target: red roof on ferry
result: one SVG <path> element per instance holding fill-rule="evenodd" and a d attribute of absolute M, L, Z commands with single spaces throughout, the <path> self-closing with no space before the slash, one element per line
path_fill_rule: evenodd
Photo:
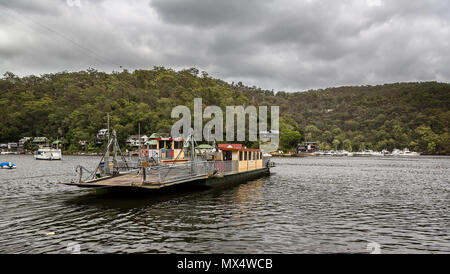
<path fill-rule="evenodd" d="M 262 150 L 261 149 L 257 149 L 245 148 L 220 148 L 220 150 L 225 151 L 254 151 L 258 152 Z"/>
<path fill-rule="evenodd" d="M 259 149 L 252 149 L 244 147 L 242 147 L 242 144 L 218 144 L 218 148 L 221 150 L 228 151 L 232 150 L 230 151 L 262 151 Z"/>
<path fill-rule="evenodd" d="M 218 148 L 222 149 L 225 148 L 239 149 L 242 148 L 242 144 L 218 144 Z"/>

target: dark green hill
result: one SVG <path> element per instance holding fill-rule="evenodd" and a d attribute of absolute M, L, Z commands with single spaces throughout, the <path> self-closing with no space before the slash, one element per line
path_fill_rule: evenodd
<path fill-rule="evenodd" d="M 120 139 L 123 143 L 127 135 L 137 133 L 139 122 L 143 133 L 168 132 L 174 121 L 170 118 L 171 108 L 177 105 L 186 105 L 192 108 L 194 97 L 202 97 L 204 105 L 217 105 L 223 108 L 228 105 L 279 105 L 282 118 L 280 125 L 283 149 L 289 150 L 302 138 L 319 142 L 324 149 L 338 149 L 357 150 L 368 148 L 379 150 L 408 147 L 413 150 L 429 153 L 450 154 L 450 139 L 448 130 L 450 118 L 450 84 L 433 82 L 417 83 L 400 83 L 375 86 L 343 87 L 292 93 L 269 91 L 237 84 L 230 84 L 193 69 L 175 71 L 159 67 L 149 70 L 123 71 L 109 74 L 91 69 L 72 73 L 65 72 L 38 76 L 18 77 L 8 72 L 0 81 L 0 142 L 16 141 L 24 136 L 65 137 L 68 149 L 79 150 L 79 140 L 86 140 L 92 144 L 87 149 L 95 150 L 94 141 L 97 131 L 105 126 L 105 113 L 110 112 L 111 124 L 120 134 Z"/>

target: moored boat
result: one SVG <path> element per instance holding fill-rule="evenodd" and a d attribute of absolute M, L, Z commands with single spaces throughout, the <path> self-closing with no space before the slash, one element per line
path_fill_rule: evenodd
<path fill-rule="evenodd" d="M 36 160 L 61 160 L 62 158 L 62 154 L 61 149 L 45 148 L 41 148 L 36 151 L 34 156 Z"/>
<path fill-rule="evenodd" d="M 398 149 L 394 149 L 392 152 L 392 153 L 386 155 L 386 156 L 403 157 L 416 157 L 420 156 L 420 153 L 412 151 L 411 152 L 408 148 L 404 148 L 403 150 Z"/>
<path fill-rule="evenodd" d="M 360 152 L 356 152 L 352 155 L 355 156 L 360 156 L 371 157 L 376 156 L 374 157 L 382 156 L 384 155 L 380 152 L 374 151 L 369 149 L 365 149 L 367 150 L 364 150 Z"/>
<path fill-rule="evenodd" d="M 411 152 L 408 148 L 404 148 L 403 150 L 398 153 L 398 156 L 409 157 L 415 157 L 420 156 L 420 153 L 412 151 Z"/>
<path fill-rule="evenodd" d="M 10 162 L 4 162 L 0 163 L 0 168 L 5 169 L 15 169 L 16 167 L 16 165 Z"/>

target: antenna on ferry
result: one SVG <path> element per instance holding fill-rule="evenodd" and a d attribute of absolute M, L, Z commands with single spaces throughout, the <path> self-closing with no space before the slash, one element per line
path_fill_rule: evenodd
<path fill-rule="evenodd" d="M 138 124 L 138 154 L 139 162 L 141 162 L 141 143 L 140 128 L 140 121 Z"/>
<path fill-rule="evenodd" d="M 109 134 L 110 129 L 109 116 L 109 111 L 107 114 L 107 133 L 108 143 L 109 145 L 110 137 L 110 132 Z"/>
<path fill-rule="evenodd" d="M 110 138 L 109 129 L 110 131 L 109 124 L 109 113 L 107 113 L 107 145 L 105 154 L 104 158 L 104 162 L 105 170 L 106 174 L 110 175 L 109 161 L 110 145 Z"/>

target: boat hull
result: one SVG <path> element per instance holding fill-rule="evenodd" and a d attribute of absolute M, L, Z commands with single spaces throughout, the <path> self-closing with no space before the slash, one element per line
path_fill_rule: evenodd
<path fill-rule="evenodd" d="M 114 194 L 137 195 L 158 194 L 169 193 L 175 191 L 175 192 L 195 189 L 216 188 L 231 186 L 265 176 L 270 175 L 270 169 L 266 167 L 260 169 L 237 173 L 220 176 L 212 176 L 205 178 L 201 178 L 177 184 L 172 184 L 164 187 L 154 188 L 137 184 L 136 185 L 118 186 L 109 186 L 100 182 L 104 180 L 106 181 L 115 177 L 110 177 L 94 180 L 98 183 L 86 183 L 82 184 L 72 183 L 64 183 L 67 185 L 76 185 L 80 187 L 90 188 L 93 189 L 96 194 Z"/>
<path fill-rule="evenodd" d="M 232 174 L 225 175 L 221 177 L 216 176 L 205 179 L 200 183 L 203 185 L 209 187 L 221 187 L 244 182 L 261 177 L 270 175 L 270 169 L 268 168 L 262 168 L 260 169 L 243 172 Z"/>
<path fill-rule="evenodd" d="M 309 152 L 302 152 L 292 155 L 295 157 L 312 157 L 316 156 L 316 154 L 312 152 L 311 153 Z"/>
<path fill-rule="evenodd" d="M 42 157 L 35 157 L 36 160 L 46 160 L 48 161 L 61 160 L 61 158 L 56 158 Z"/>

